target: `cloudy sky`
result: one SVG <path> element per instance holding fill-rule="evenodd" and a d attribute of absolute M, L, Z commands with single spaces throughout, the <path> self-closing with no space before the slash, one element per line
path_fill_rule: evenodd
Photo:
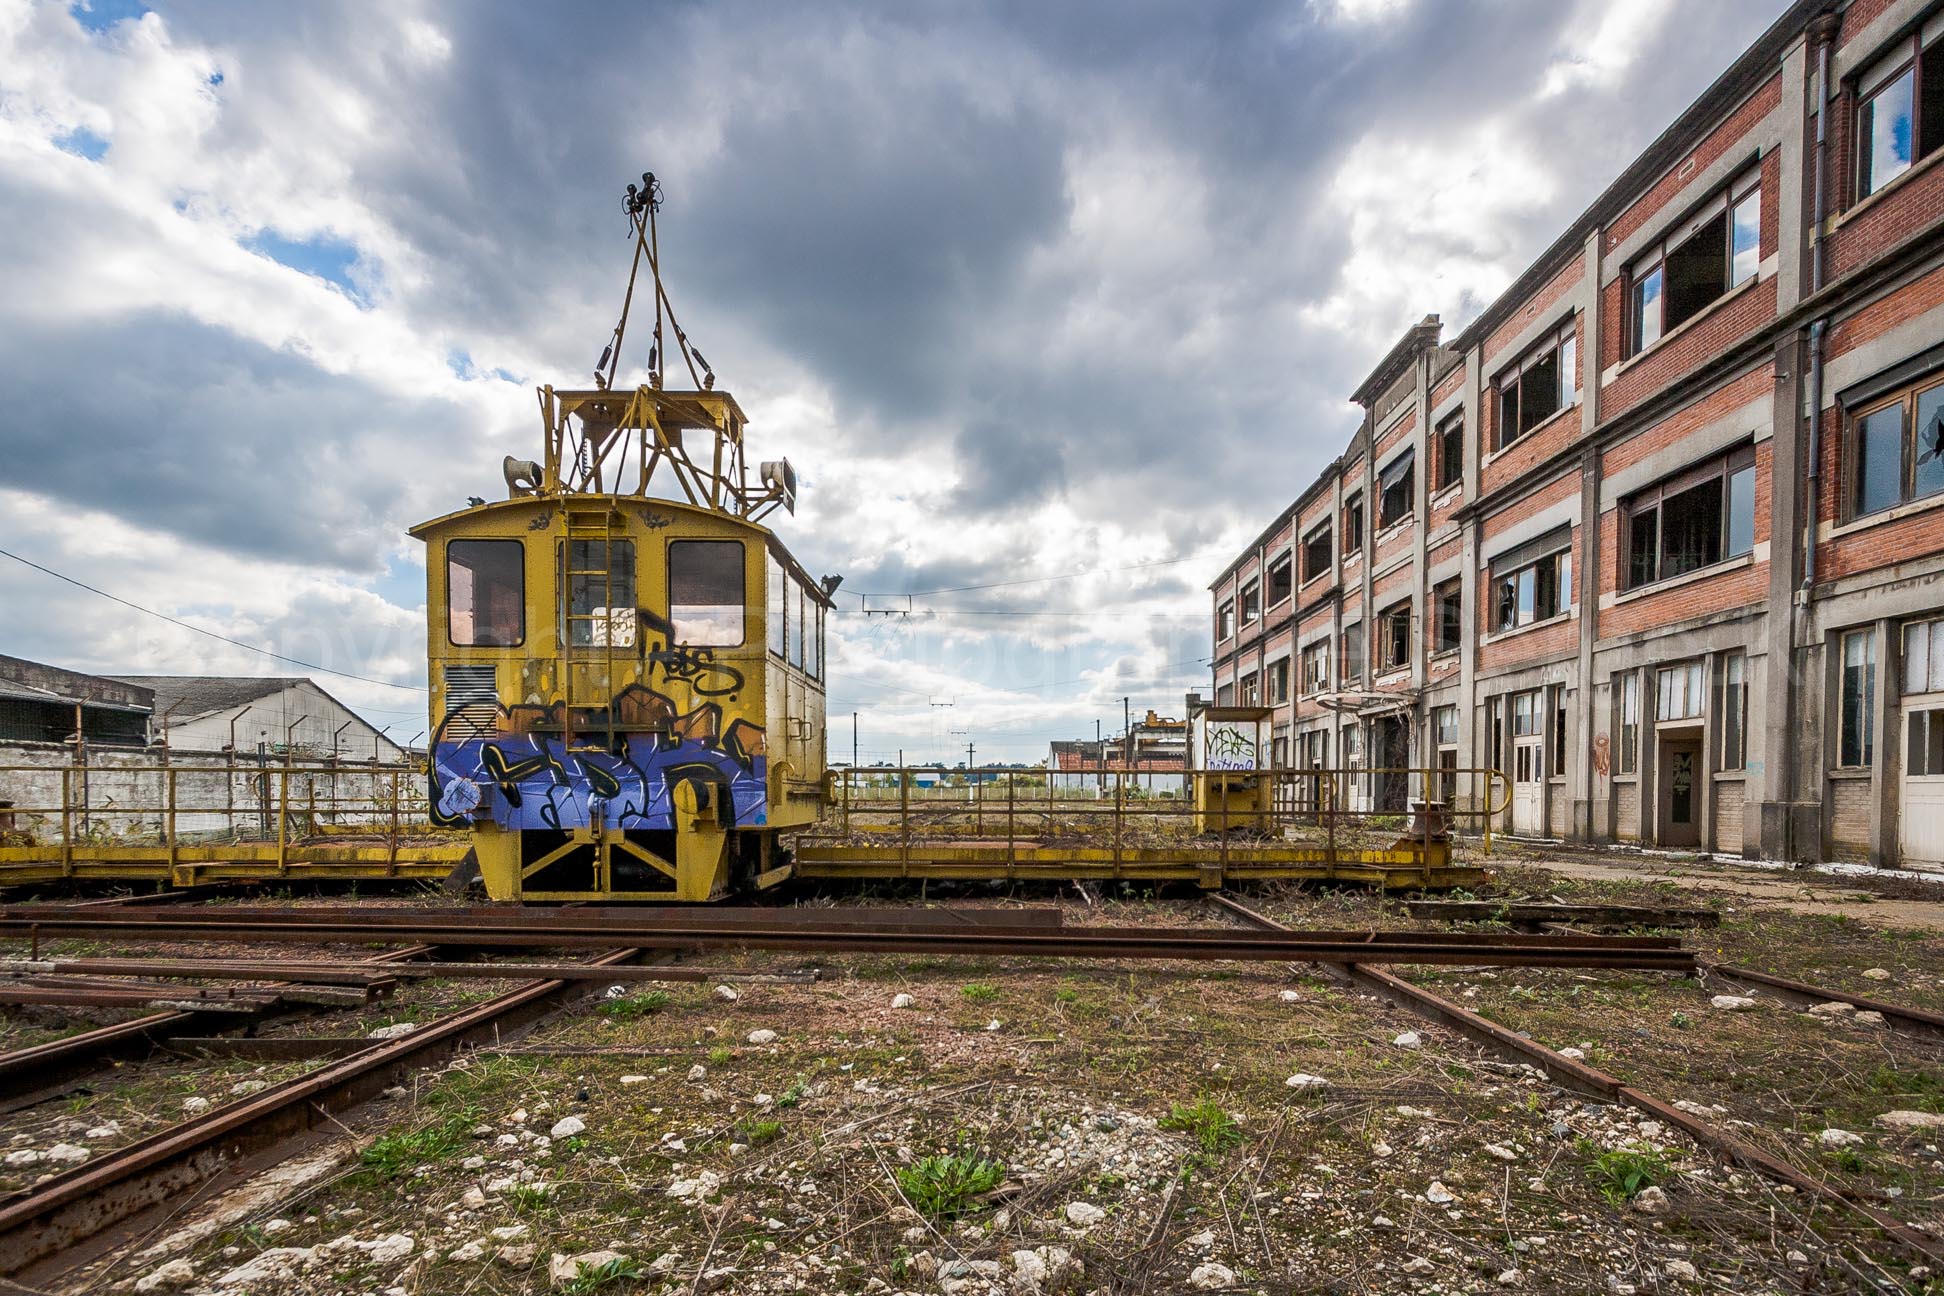
<path fill-rule="evenodd" d="M 1047 740 L 1119 728 L 1123 696 L 1170 713 L 1208 677 L 1208 581 L 1341 447 L 1356 419 L 1346 397 L 1406 326 L 1431 311 L 1460 328 L 1779 13 L 1781 0 L 1288 0 L 1284 3 L 844 4 L 0 2 L 0 549 L 198 628 L 347 674 L 318 680 L 403 739 L 424 729 L 423 557 L 407 526 L 502 489 L 499 458 L 538 452 L 535 384 L 583 385 L 617 313 L 629 252 L 620 188 L 645 168 L 663 179 L 662 251 L 683 321 L 751 417 L 752 453 L 797 464 L 804 501 L 778 528 L 812 571 L 846 577 L 831 635 L 831 756 L 848 757 L 850 711 L 859 711 L 863 759 L 1041 758 Z M 0 557 L 0 651 L 94 671 L 302 673 Z"/>

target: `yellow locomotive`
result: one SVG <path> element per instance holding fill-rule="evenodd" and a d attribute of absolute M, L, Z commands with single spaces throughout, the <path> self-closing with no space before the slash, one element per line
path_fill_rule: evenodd
<path fill-rule="evenodd" d="M 681 332 L 660 279 L 654 221 L 660 193 L 650 175 L 626 199 L 637 249 L 627 302 L 645 262 L 653 280 L 656 322 L 647 383 L 626 391 L 611 387 L 627 322 L 627 303 L 589 390 L 540 389 L 545 455 L 538 461 L 505 460 L 509 499 L 467 507 L 412 529 L 427 544 L 428 642 L 432 729 L 429 800 L 437 823 L 470 829 L 480 874 L 492 900 L 705 900 L 782 881 L 791 870 L 778 835 L 816 822 L 825 794 L 824 619 L 837 578 L 814 581 L 761 520 L 779 507 L 794 512 L 796 481 L 787 460 L 760 464 L 753 483 L 744 455 L 744 414 Z M 694 388 L 663 390 L 664 321 Z"/>

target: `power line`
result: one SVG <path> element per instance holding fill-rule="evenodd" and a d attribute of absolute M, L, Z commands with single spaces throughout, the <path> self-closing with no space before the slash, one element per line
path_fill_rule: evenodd
<path fill-rule="evenodd" d="M 276 660 L 334 676 L 405 691 L 428 692 L 424 686 L 396 683 L 337 670 L 291 657 L 214 632 L 117 596 L 1 548 L 0 555 L 88 592 L 182 628 Z"/>

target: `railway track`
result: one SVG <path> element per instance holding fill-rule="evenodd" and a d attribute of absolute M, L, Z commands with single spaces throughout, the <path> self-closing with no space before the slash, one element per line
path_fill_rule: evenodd
<path fill-rule="evenodd" d="M 281 942 L 355 944 L 409 943 L 456 947 L 604 949 L 623 945 L 693 951 L 755 949 L 842 953 L 908 953 L 1049 958 L 1158 959 L 1628 968 L 1688 972 L 1695 969 L 1693 954 L 1669 937 L 1355 930 L 1287 931 L 1181 928 L 1069 927 L 1025 920 L 973 925 L 910 914 L 888 920 L 872 911 L 840 916 L 829 910 L 719 910 L 640 914 L 623 909 L 505 910 L 252 909 L 231 907 L 209 911 L 135 907 L 83 912 L 50 905 L 0 910 L 0 937 L 26 938 L 37 958 L 41 941 L 72 938 L 162 941 Z"/>
<path fill-rule="evenodd" d="M 1629 1085 L 1625 1081 L 1510 1030 L 1461 1005 L 1384 970 L 1356 962 L 1327 964 L 1325 968 L 1353 986 L 1370 990 L 1429 1021 L 1452 1028 L 1486 1048 L 1518 1061 L 1533 1064 L 1564 1085 L 1610 1101 L 1632 1106 L 1685 1133 L 1731 1162 L 1826 1203 L 1858 1213 L 1916 1258 L 1931 1264 L 1944 1263 L 1944 1241 L 1902 1222 L 1858 1194 L 1814 1178 L 1715 1125 Z M 1224 895 L 1212 894 L 1205 898 L 1223 911 L 1261 931 L 1289 931 L 1288 927 Z M 1777 978 L 1765 978 L 1819 1001 L 1855 1002 L 1855 996 Z M 1898 1010 L 1921 1024 L 1932 1014 Z"/>

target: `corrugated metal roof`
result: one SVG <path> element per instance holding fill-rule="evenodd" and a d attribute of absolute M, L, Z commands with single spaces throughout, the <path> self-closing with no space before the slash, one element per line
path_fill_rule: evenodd
<path fill-rule="evenodd" d="M 112 677 L 154 691 L 154 715 L 168 714 L 178 723 L 200 716 L 230 709 L 270 696 L 307 681 L 304 677 L 235 677 L 120 675 Z"/>

